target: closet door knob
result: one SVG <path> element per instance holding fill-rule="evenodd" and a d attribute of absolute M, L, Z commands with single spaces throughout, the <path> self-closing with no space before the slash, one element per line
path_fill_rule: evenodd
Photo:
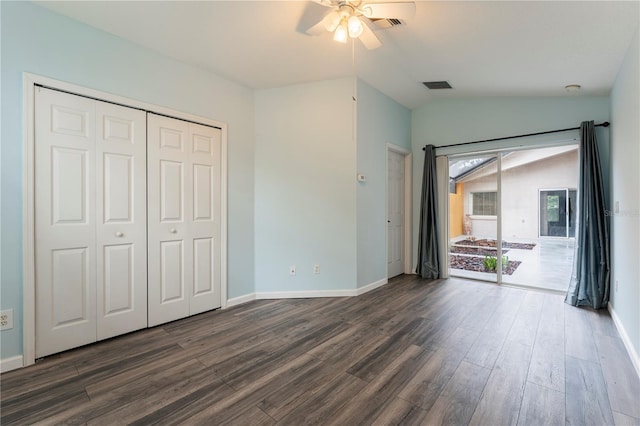
<path fill-rule="evenodd" d="M 125 235 L 121 232 L 119 231 L 115 233 L 115 236 L 118 237 L 122 237 Z"/>
<path fill-rule="evenodd" d="M 177 232 L 178 231 L 174 228 L 171 228 L 170 231 L 170 233 L 176 234 Z"/>

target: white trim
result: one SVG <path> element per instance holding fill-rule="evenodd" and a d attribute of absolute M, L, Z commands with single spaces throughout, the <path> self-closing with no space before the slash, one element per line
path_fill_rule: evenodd
<path fill-rule="evenodd" d="M 390 143 L 386 143 L 387 150 L 390 150 L 403 155 L 405 156 L 407 155 L 411 155 L 411 151 L 408 150 L 400 146 Z"/>
<path fill-rule="evenodd" d="M 35 363 L 35 212 L 34 192 L 35 186 L 34 119 L 35 101 L 34 76 L 24 73 L 23 78 L 23 212 L 22 216 L 23 222 L 23 282 L 22 286 L 23 296 L 23 310 L 22 314 L 23 336 L 23 366 L 27 366 Z"/>
<path fill-rule="evenodd" d="M 412 225 L 412 201 L 413 197 L 412 190 L 412 167 L 413 161 L 411 153 L 405 155 L 404 169 L 405 173 L 405 222 L 405 228 L 404 245 L 405 243 L 404 270 L 404 274 L 412 273 L 413 245 L 412 236 L 413 238 Z"/>
<path fill-rule="evenodd" d="M 375 289 L 387 284 L 389 280 L 385 278 L 358 288 L 356 290 L 356 296 L 359 296 Z"/>
<path fill-rule="evenodd" d="M 412 266 L 413 255 L 412 232 L 412 176 L 412 166 L 413 162 L 412 153 L 403 147 L 387 142 L 386 147 L 387 150 L 386 155 L 385 189 L 387 187 L 388 179 L 388 156 L 389 150 L 404 156 L 404 200 L 405 204 L 404 209 L 404 251 L 403 256 L 404 260 L 403 271 L 406 275 L 414 273 Z M 385 224 L 385 239 L 389 239 L 387 233 L 388 229 Z M 387 204 L 384 208 L 388 208 L 388 200 L 385 200 Z M 389 274 L 385 266 L 385 275 Z M 385 191 L 385 197 L 387 197 L 387 191 Z"/>
<path fill-rule="evenodd" d="M 384 285 L 388 283 L 388 279 L 385 278 L 380 280 L 355 289 L 320 290 L 287 291 L 269 292 L 255 292 L 255 299 L 259 300 L 264 299 L 279 299 L 302 298 L 344 297 L 356 297 L 366 293 Z M 248 297 L 249 295 L 242 297 Z"/>
<path fill-rule="evenodd" d="M 144 110 L 221 129 L 221 240 L 221 307 L 227 307 L 227 249 L 227 172 L 227 124 L 222 122 L 148 103 L 45 77 L 25 72 L 23 76 L 23 238 L 23 361 L 25 366 L 35 363 L 35 274 L 34 211 L 35 207 L 34 194 L 34 109 L 35 83 L 49 88 Z"/>
<path fill-rule="evenodd" d="M 294 291 L 261 292 L 255 292 L 256 299 L 278 299 L 301 298 L 311 298 L 334 297 L 343 297 L 356 296 L 358 292 L 354 289 L 349 290 L 316 290 Z"/>
<path fill-rule="evenodd" d="M 3 373 L 20 368 L 24 367 L 23 360 L 23 356 L 20 355 L 0 360 L 0 373 Z"/>
<path fill-rule="evenodd" d="M 230 299 L 228 299 L 223 307 L 223 309 L 242 304 L 252 301 L 256 300 L 256 293 L 251 293 L 249 294 Z"/>
<path fill-rule="evenodd" d="M 226 307 L 230 307 L 249 302 L 254 300 L 273 299 L 306 298 L 339 297 L 352 297 L 359 296 L 387 284 L 389 280 L 385 278 L 355 289 L 321 290 L 288 291 L 268 292 L 260 292 L 252 293 L 227 300 Z"/>
<path fill-rule="evenodd" d="M 220 245 L 221 249 L 220 258 L 221 271 L 220 269 L 221 291 L 221 308 L 227 307 L 228 285 L 228 265 L 227 261 L 228 249 L 228 233 L 227 224 L 228 206 L 227 202 L 228 192 L 228 162 L 227 143 L 227 128 L 226 124 L 221 129 L 221 172 L 220 181 L 221 189 L 220 210 L 221 214 L 220 221 Z"/>
<path fill-rule="evenodd" d="M 632 363 L 639 378 L 640 378 L 640 357 L 638 353 L 634 347 L 630 339 L 622 322 L 615 311 L 611 303 L 608 303 L 607 307 L 610 314 L 617 329 L 622 341 L 628 353 Z"/>
<path fill-rule="evenodd" d="M 227 300 L 226 305 L 227 308 L 249 302 L 254 300 L 273 299 L 306 298 L 339 297 L 356 297 L 366 293 L 387 284 L 389 280 L 385 278 L 371 283 L 353 290 L 349 289 L 335 290 L 316 290 L 294 291 L 268 292 L 260 292 L 252 293 Z"/>

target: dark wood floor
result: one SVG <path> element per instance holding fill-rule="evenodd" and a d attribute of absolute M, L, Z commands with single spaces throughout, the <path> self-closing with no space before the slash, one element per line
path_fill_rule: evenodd
<path fill-rule="evenodd" d="M 299 424 L 367 425 L 371 424 L 526 425 L 615 425 L 640 424 L 640 383 L 608 313 L 566 306 L 560 296 L 459 280 L 425 281 L 412 276 L 400 276 L 383 287 L 359 297 L 311 299 L 263 300 L 204 314 L 46 358 L 30 367 L 1 375 L 1 424 L 213 424 L 218 425 Z"/>

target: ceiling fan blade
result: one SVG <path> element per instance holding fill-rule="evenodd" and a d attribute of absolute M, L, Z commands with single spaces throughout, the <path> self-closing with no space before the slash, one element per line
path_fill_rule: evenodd
<path fill-rule="evenodd" d="M 335 5 L 333 1 L 331 0 L 311 0 L 314 2 L 320 5 L 327 7 L 334 7 Z"/>
<path fill-rule="evenodd" d="M 327 31 L 324 24 L 324 20 L 321 20 L 304 31 L 308 35 L 314 36 L 318 36 L 325 33 Z"/>
<path fill-rule="evenodd" d="M 377 48 L 381 46 L 382 44 L 380 40 L 370 28 L 371 21 L 369 19 L 362 17 L 361 19 L 363 22 L 363 31 L 359 38 L 364 45 L 367 49 L 372 50 Z"/>
<path fill-rule="evenodd" d="M 305 31 L 306 34 L 315 36 L 323 34 L 325 32 L 331 32 L 335 31 L 338 25 L 340 24 L 341 16 L 338 11 L 335 10 L 325 15 L 323 19 L 318 22 L 310 27 Z"/>
<path fill-rule="evenodd" d="M 401 2 L 371 3 L 365 4 L 362 8 L 364 15 L 368 18 L 388 18 L 405 19 L 413 17 L 415 13 L 416 6 L 414 1 L 405 1 Z"/>

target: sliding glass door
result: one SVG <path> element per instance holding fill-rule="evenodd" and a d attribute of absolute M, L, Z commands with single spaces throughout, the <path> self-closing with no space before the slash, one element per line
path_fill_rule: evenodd
<path fill-rule="evenodd" d="M 577 145 L 511 151 L 471 157 L 450 157 L 449 233 L 450 275 L 514 285 L 566 291 L 572 268 L 577 193 L 574 189 L 578 180 Z"/>
<path fill-rule="evenodd" d="M 565 189 L 540 190 L 539 203 L 540 208 L 539 219 L 539 237 L 562 237 L 564 238 L 575 237 L 575 210 L 577 191 L 564 188 Z"/>
<path fill-rule="evenodd" d="M 498 155 L 466 157 L 451 159 L 449 165 L 450 186 L 449 231 L 450 275 L 496 282 L 498 281 L 498 218 L 499 207 L 497 171 L 498 163 Z"/>

